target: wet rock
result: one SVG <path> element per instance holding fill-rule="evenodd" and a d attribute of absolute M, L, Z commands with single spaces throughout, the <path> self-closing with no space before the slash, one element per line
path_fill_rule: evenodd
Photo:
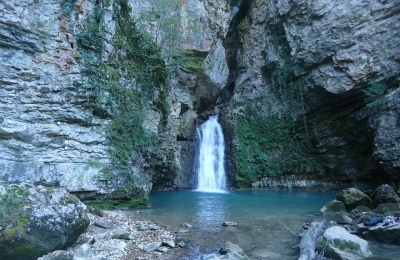
<path fill-rule="evenodd" d="M 371 253 L 370 247 L 367 241 L 349 233 L 346 229 L 338 226 L 334 226 L 329 228 L 324 232 L 322 241 L 320 242 L 318 246 L 320 250 L 324 250 L 326 256 L 338 259 L 348 260 L 353 259 L 361 259 L 367 257 L 372 256 L 372 251 Z"/>
<path fill-rule="evenodd" d="M 178 232 L 181 233 L 187 233 L 190 231 L 187 229 L 179 229 Z"/>
<path fill-rule="evenodd" d="M 219 249 L 219 253 L 222 254 L 235 253 L 242 254 L 243 252 L 243 250 L 237 245 L 230 242 L 225 242 L 221 248 Z"/>
<path fill-rule="evenodd" d="M 237 226 L 237 223 L 233 222 L 231 222 L 225 221 L 227 222 L 223 222 L 222 225 L 223 226 L 227 227 L 228 226 Z"/>
<path fill-rule="evenodd" d="M 350 211 L 354 209 L 359 206 L 365 206 L 371 208 L 375 207 L 372 201 L 366 194 L 361 191 L 354 188 L 349 188 L 344 190 L 343 190 L 336 195 L 336 200 L 343 202 L 347 211 Z"/>
<path fill-rule="evenodd" d="M 158 249 L 162 244 L 162 242 L 151 242 L 153 243 L 149 243 L 141 246 L 142 251 L 146 252 L 150 252 Z"/>
<path fill-rule="evenodd" d="M 192 225 L 188 223 L 183 223 L 181 226 L 188 228 L 192 228 Z"/>
<path fill-rule="evenodd" d="M 321 208 L 320 212 L 324 213 L 325 212 L 335 212 L 346 211 L 345 204 L 344 206 L 343 202 L 336 200 L 332 200 L 334 201 L 329 202 L 322 208 Z"/>

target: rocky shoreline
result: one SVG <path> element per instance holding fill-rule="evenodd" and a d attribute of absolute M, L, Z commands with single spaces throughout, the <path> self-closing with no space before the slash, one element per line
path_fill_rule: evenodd
<path fill-rule="evenodd" d="M 107 210 L 102 210 L 100 216 L 94 214 L 88 213 L 90 223 L 87 230 L 80 236 L 76 242 L 65 250 L 59 250 L 39 258 L 38 260 L 53 260 L 60 259 L 62 255 L 65 259 L 106 260 L 118 260 L 129 259 L 133 260 L 162 259 L 175 259 L 183 252 L 179 249 L 186 246 L 184 238 L 177 237 L 176 233 L 152 221 L 142 221 L 134 220 L 132 216 L 129 212 L 118 210 L 113 211 Z"/>

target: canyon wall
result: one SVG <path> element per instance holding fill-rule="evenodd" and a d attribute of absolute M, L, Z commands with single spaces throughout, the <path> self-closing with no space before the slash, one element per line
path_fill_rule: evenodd
<path fill-rule="evenodd" d="M 10 182 L 26 181 L 49 186 L 61 186 L 85 199 L 146 197 L 151 190 L 167 190 L 194 187 L 195 126 L 207 118 L 207 114 L 220 113 L 227 141 L 227 163 L 230 187 L 271 187 L 278 186 L 303 187 L 305 183 L 322 183 L 310 185 L 332 188 L 363 183 L 397 183 L 400 179 L 400 95 L 399 91 L 400 57 L 400 4 L 397 0 L 379 1 L 300 1 L 246 0 L 240 1 L 182 0 L 117 0 L 17 0 L 0 2 L 0 179 Z"/>

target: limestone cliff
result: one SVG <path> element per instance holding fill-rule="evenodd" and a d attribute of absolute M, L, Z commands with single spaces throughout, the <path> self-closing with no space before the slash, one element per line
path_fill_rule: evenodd
<path fill-rule="evenodd" d="M 288 174 L 294 180 L 303 179 L 352 182 L 387 182 L 396 183 L 400 178 L 400 130 L 399 79 L 400 3 L 395 1 L 279 1 L 256 0 L 242 1 L 239 11 L 232 20 L 226 39 L 226 49 L 232 58 L 228 60 L 231 74 L 236 76 L 232 87 L 233 96 L 224 111 L 230 142 L 232 176 L 237 184 L 261 186 L 269 186 L 271 179 L 287 179 Z"/>
<path fill-rule="evenodd" d="M 229 151 L 227 159 L 231 187 L 289 185 L 318 180 L 328 182 L 397 182 L 400 178 L 400 101 L 399 85 L 400 61 L 400 4 L 397 0 L 377 1 L 225 0 L 145 0 L 15 0 L 0 2 L 0 179 L 11 182 L 28 181 L 44 185 L 61 186 L 83 198 L 114 197 L 125 199 L 135 196 L 146 196 L 151 189 L 192 188 L 193 184 L 194 126 L 207 113 L 221 113 Z"/>

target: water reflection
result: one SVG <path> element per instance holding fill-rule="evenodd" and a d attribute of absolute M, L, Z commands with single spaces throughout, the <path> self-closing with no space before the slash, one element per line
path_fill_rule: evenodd
<path fill-rule="evenodd" d="M 198 192 L 196 198 L 194 207 L 195 211 L 194 221 L 199 222 L 205 224 L 210 224 L 219 221 L 219 222 L 223 221 L 227 219 L 229 215 L 229 206 L 226 202 L 225 196 L 230 196 L 226 193 L 206 193 Z"/>

